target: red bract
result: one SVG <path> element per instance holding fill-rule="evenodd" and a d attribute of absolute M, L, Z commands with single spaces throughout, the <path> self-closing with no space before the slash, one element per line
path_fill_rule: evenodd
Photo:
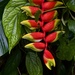
<path fill-rule="evenodd" d="M 24 6 L 20 8 L 24 11 L 22 12 L 26 12 L 27 15 L 33 18 L 36 18 L 34 16 L 37 11 L 40 10 L 41 12 L 41 9 L 37 7 L 31 6 Z"/>
<path fill-rule="evenodd" d="M 43 39 L 44 38 L 44 34 L 41 32 L 33 32 L 32 34 L 31 32 L 31 37 L 32 35 L 34 39 Z"/>
<path fill-rule="evenodd" d="M 34 20 L 28 20 L 29 24 L 30 22 L 31 27 L 38 27 L 38 23 Z"/>
<path fill-rule="evenodd" d="M 58 1 L 50 1 L 52 2 L 47 2 L 43 3 L 42 7 L 44 11 L 45 10 L 49 10 L 57 6 L 59 6 L 63 4 L 62 2 Z"/>
<path fill-rule="evenodd" d="M 55 61 L 53 55 L 51 54 L 52 53 L 47 50 L 45 50 L 43 55 L 43 59 L 45 64 L 47 67 L 47 68 L 51 70 L 51 67 L 54 66 L 55 68 Z"/>
<path fill-rule="evenodd" d="M 38 5 L 40 5 L 45 1 L 43 0 L 32 0 L 33 2 L 34 3 Z"/>
<path fill-rule="evenodd" d="M 47 22 L 51 21 L 53 19 L 57 16 L 57 11 L 55 9 L 54 11 L 48 12 L 44 14 L 43 14 L 41 18 L 42 18 L 42 21 Z"/>
<path fill-rule="evenodd" d="M 54 19 L 56 20 L 53 20 L 44 25 L 43 30 L 43 31 L 48 32 L 49 32 L 55 29 L 55 27 L 59 24 L 57 23 L 61 20 L 57 19 Z"/>
<path fill-rule="evenodd" d="M 45 50 L 44 53 L 43 57 L 45 57 L 49 59 L 53 59 L 54 58 L 52 54 L 50 54 L 52 53 L 48 51 L 50 50 Z"/>
<path fill-rule="evenodd" d="M 25 44 L 25 48 L 28 48 L 33 50 L 34 51 L 40 52 L 41 51 L 45 49 L 45 44 L 41 42 L 36 42 L 34 43 L 30 43 L 26 45 Z"/>
<path fill-rule="evenodd" d="M 41 41 L 44 37 L 44 34 L 41 32 L 31 32 L 33 33 L 29 33 L 23 36 L 23 37 L 21 38 L 26 39 L 30 41 L 37 42 Z"/>
<path fill-rule="evenodd" d="M 47 2 L 43 3 L 42 7 L 44 11 L 45 10 L 48 10 L 54 8 L 54 7 L 56 3 L 56 1 L 51 1 L 53 2 Z"/>
<path fill-rule="evenodd" d="M 45 44 L 40 42 L 33 43 L 33 45 L 38 49 L 45 49 Z"/>
<path fill-rule="evenodd" d="M 30 9 L 33 16 L 39 9 L 41 12 L 41 9 L 37 7 L 29 6 Z"/>
<path fill-rule="evenodd" d="M 36 22 L 35 20 L 25 20 L 21 22 L 21 24 L 26 26 L 27 27 L 31 29 L 35 29 L 38 28 L 41 23 L 40 21 Z"/>
<path fill-rule="evenodd" d="M 43 27 L 43 31 L 48 32 L 53 30 L 54 26 L 55 20 L 52 21 L 48 23 Z"/>
<path fill-rule="evenodd" d="M 63 31 L 58 31 L 54 32 L 50 34 L 47 36 L 45 41 L 50 43 L 54 42 L 58 40 L 60 32 L 61 33 L 66 33 Z"/>
<path fill-rule="evenodd" d="M 58 32 L 54 32 L 52 33 L 47 36 L 45 41 L 47 42 L 51 42 L 50 43 L 54 41 L 56 39 L 57 33 Z"/>

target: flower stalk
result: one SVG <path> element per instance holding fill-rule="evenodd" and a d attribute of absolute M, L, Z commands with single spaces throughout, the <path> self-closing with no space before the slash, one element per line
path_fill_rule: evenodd
<path fill-rule="evenodd" d="M 55 29 L 58 25 L 60 21 L 61 20 L 57 18 L 58 12 L 59 11 L 53 9 L 56 8 L 58 6 L 64 5 L 63 4 L 63 3 L 59 1 L 49 0 L 48 1 L 42 0 L 32 0 L 32 4 L 33 3 L 40 6 L 41 7 L 35 6 L 37 7 L 33 6 L 24 6 L 21 8 L 25 13 L 26 11 L 27 16 L 29 16 L 33 19 L 31 20 L 25 20 L 20 23 L 23 25 L 24 25 L 30 29 L 39 29 L 40 27 L 40 32 L 35 32 L 29 33 L 23 36 L 23 37 L 21 38 L 26 39 L 33 42 L 34 43 L 30 43 L 24 46 L 26 48 L 28 48 L 34 51 L 39 52 L 43 51 L 43 59 L 45 64 L 47 68 L 51 70 L 52 65 L 53 66 L 55 67 L 55 60 L 51 52 L 47 49 L 48 47 L 48 43 L 52 43 L 58 40 L 59 39 L 59 35 L 60 33 L 64 33 L 64 31 L 54 31 Z M 34 16 L 39 9 L 41 12 L 39 19 L 40 20 L 36 22 L 33 18 L 35 18 L 35 16 Z M 46 34 L 48 33 L 50 32 L 50 34 Z M 30 0 L 29 1 L 30 3 Z"/>

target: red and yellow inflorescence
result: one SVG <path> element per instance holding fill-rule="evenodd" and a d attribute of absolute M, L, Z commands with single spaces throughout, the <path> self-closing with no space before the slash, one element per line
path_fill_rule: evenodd
<path fill-rule="evenodd" d="M 60 21 L 60 19 L 57 19 L 57 17 L 58 11 L 56 10 L 50 10 L 58 6 L 63 5 L 63 3 L 59 1 L 49 0 L 46 1 L 42 0 L 32 0 L 32 1 L 35 6 L 24 6 L 20 8 L 25 12 L 26 12 L 26 15 L 31 17 L 33 19 L 28 19 L 21 22 L 21 24 L 29 28 L 30 29 L 35 29 L 35 30 L 40 28 L 42 30 L 39 32 L 34 32 L 23 35 L 23 37 L 21 38 L 26 39 L 34 43 L 30 43 L 24 46 L 26 48 L 28 48 L 34 51 L 39 52 L 43 51 L 44 52 L 43 54 L 43 58 L 44 62 L 47 67 L 47 68 L 51 70 L 52 65 L 53 66 L 55 67 L 55 60 L 51 52 L 50 51 L 49 49 L 48 51 L 48 43 L 50 43 L 54 42 L 58 40 L 59 36 L 60 33 L 64 33 L 64 31 L 55 31 L 55 30 L 57 27 Z M 34 16 L 37 12 L 38 10 L 42 12 L 41 13 L 38 21 L 36 23 L 35 19 L 35 16 Z M 51 34 L 46 34 L 46 33 L 50 33 Z M 30 3 L 30 0 L 29 1 Z"/>

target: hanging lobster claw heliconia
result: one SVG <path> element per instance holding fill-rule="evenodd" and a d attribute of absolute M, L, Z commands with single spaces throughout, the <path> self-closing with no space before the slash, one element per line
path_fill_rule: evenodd
<path fill-rule="evenodd" d="M 63 5 L 63 3 L 59 1 L 49 0 L 44 1 L 46 0 L 28 0 L 28 1 L 33 3 L 34 6 L 24 6 L 20 8 L 24 11 L 23 12 L 27 13 L 25 14 L 31 18 L 32 19 L 23 20 L 21 23 L 21 24 L 30 29 L 33 29 L 38 30 L 40 31 L 28 33 L 22 36 L 22 38 L 28 40 L 32 42 L 33 43 L 29 43 L 24 46 L 24 47 L 29 49 L 30 51 L 30 49 L 36 52 L 40 52 L 43 51 L 43 59 L 46 66 L 49 70 L 53 69 L 50 67 L 54 66 L 55 68 L 56 63 L 55 65 L 55 61 L 54 57 L 50 51 L 51 50 L 46 49 L 48 48 L 48 43 L 52 43 L 58 40 L 61 33 L 64 33 L 64 31 L 59 30 L 55 31 L 55 30 L 59 24 L 60 20 L 60 19 L 57 18 L 58 12 L 57 10 L 53 10 L 53 8 Z M 38 21 L 35 20 L 35 14 L 39 11 L 41 11 L 41 13 Z M 47 33 L 49 34 L 46 34 Z"/>

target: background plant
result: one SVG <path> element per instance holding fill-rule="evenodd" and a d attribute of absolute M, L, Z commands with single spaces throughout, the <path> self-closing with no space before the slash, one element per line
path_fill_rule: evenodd
<path fill-rule="evenodd" d="M 49 44 L 49 48 L 51 48 L 51 49 L 56 61 L 56 67 L 51 70 L 53 71 L 48 70 L 43 63 L 42 57 L 43 53 L 37 53 L 32 51 L 28 49 L 24 49 L 24 45 L 30 42 L 30 41 L 25 40 L 21 39 L 22 35 L 25 33 L 34 32 L 27 28 L 24 28 L 26 27 L 20 25 L 20 22 L 25 19 L 30 18 L 24 13 L 22 13 L 22 10 L 20 8 L 25 5 L 33 5 L 32 3 L 28 3 L 28 1 L 26 0 L 12 0 L 8 1 L 2 0 L 4 1 L 0 1 L 0 18 L 1 22 L 0 27 L 0 58 L 0 71 L 1 75 L 18 75 L 24 74 L 28 75 L 28 70 L 30 70 L 29 73 L 31 75 L 47 75 L 51 74 L 56 75 L 74 75 L 74 69 L 75 53 L 75 48 L 74 44 L 75 38 L 75 28 L 74 23 L 75 25 L 75 19 L 74 15 L 75 11 L 75 1 L 73 0 L 60 0 L 64 3 L 63 6 L 54 8 L 55 9 L 57 9 L 59 14 L 58 17 L 60 19 L 61 19 L 60 25 L 58 27 L 59 30 L 64 30 L 65 32 L 66 33 L 62 36 L 60 36 L 60 39 L 56 42 Z M 38 17 L 37 17 L 40 13 L 41 12 L 37 12 L 36 16 L 35 14 L 35 19 L 38 20 Z M 10 41 L 9 46 L 8 48 L 7 42 Z M 28 65 L 29 67 L 28 69 L 26 69 L 26 65 Z M 5 32 L 3 32 L 2 25 L 3 27 Z M 3 21 L 2 18 L 2 13 L 3 15 Z M 26 64 L 26 62 L 29 62 L 29 65 L 28 63 Z M 30 69 L 30 67 L 31 66 L 32 69 Z M 7 38 L 5 36 L 6 34 Z M 4 9 L 4 14 L 3 12 Z M 5 10 L 4 8 L 5 6 Z"/>

